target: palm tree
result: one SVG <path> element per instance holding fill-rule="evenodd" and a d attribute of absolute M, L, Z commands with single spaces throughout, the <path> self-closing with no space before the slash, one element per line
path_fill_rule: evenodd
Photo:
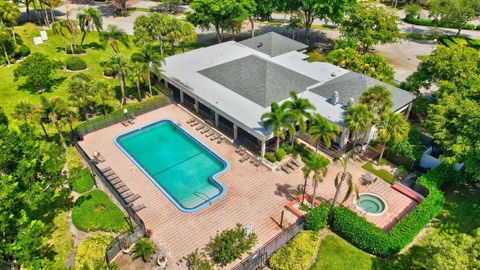
<path fill-rule="evenodd" d="M 88 7 L 87 9 L 83 9 L 80 13 L 77 14 L 77 18 L 79 22 L 79 26 L 82 33 L 83 33 L 81 41 L 81 45 L 83 46 L 84 40 L 88 32 L 94 29 L 100 34 L 103 29 L 103 20 L 101 15 L 97 9 L 92 7 Z"/>
<path fill-rule="evenodd" d="M 280 140 L 285 138 L 285 131 L 287 131 L 294 135 L 295 128 L 292 123 L 294 118 L 293 114 L 287 111 L 287 106 L 284 102 L 281 106 L 274 102 L 270 107 L 271 111 L 263 114 L 261 117 L 262 122 L 262 126 L 267 129 L 272 129 L 273 133 L 276 137 L 276 152 L 280 147 Z"/>
<path fill-rule="evenodd" d="M 82 109 L 86 120 L 88 118 L 88 113 L 91 109 L 91 107 L 95 102 L 94 98 L 95 94 L 93 93 L 91 85 L 93 80 L 91 76 L 86 73 L 75 73 L 71 78 L 68 84 L 67 93 L 68 91 L 68 98 L 72 103 L 78 107 L 81 112 Z"/>
<path fill-rule="evenodd" d="M 128 68 L 129 72 L 129 77 L 136 85 L 138 97 L 139 100 L 141 100 L 141 84 L 144 80 L 144 77 L 146 73 L 145 70 L 145 66 L 138 62 L 131 62 Z"/>
<path fill-rule="evenodd" d="M 355 148 L 357 145 L 360 138 L 359 133 L 364 132 L 364 133 L 368 130 L 371 125 L 373 121 L 373 113 L 369 109 L 367 105 L 359 103 L 348 108 L 345 114 L 344 120 L 344 124 L 349 128 L 350 132 L 353 132 L 354 144 L 354 149 L 351 153 L 355 153 Z M 364 136 L 365 138 L 365 133 Z"/>
<path fill-rule="evenodd" d="M 335 139 L 338 134 L 340 133 L 340 129 L 337 125 L 333 124 L 319 114 L 314 114 L 312 117 L 312 123 L 309 128 L 308 133 L 311 137 L 312 142 L 316 142 L 316 151 L 317 153 L 320 140 L 323 141 L 327 149 L 331 147 L 331 141 Z"/>
<path fill-rule="evenodd" d="M 42 105 L 40 104 L 33 106 L 32 116 L 33 116 L 34 121 L 36 121 L 40 125 L 42 129 L 46 139 L 49 139 L 48 133 L 47 132 L 45 126 L 49 121 L 48 116 L 43 109 Z"/>
<path fill-rule="evenodd" d="M 376 85 L 367 89 L 360 97 L 360 103 L 366 104 L 373 113 L 378 116 L 387 111 L 393 106 L 391 99 L 391 92 L 384 86 L 380 85 Z"/>
<path fill-rule="evenodd" d="M 316 192 L 318 184 L 322 182 L 328 171 L 329 160 L 322 156 L 315 153 L 305 160 L 305 166 L 303 170 L 305 180 L 304 193 L 305 194 L 307 180 L 313 172 L 312 178 L 313 188 L 312 196 L 311 209 L 315 207 Z"/>
<path fill-rule="evenodd" d="M 21 13 L 18 7 L 15 3 L 8 1 L 1 1 L 0 4 L 0 23 L 4 24 L 10 28 L 13 40 L 14 45 L 16 45 L 17 44 L 14 29 L 14 25 L 18 24 L 17 23 L 17 19 L 20 17 Z"/>
<path fill-rule="evenodd" d="M 179 43 L 181 44 L 182 50 L 184 53 L 185 51 L 185 46 L 189 44 L 195 43 L 197 40 L 197 34 L 194 26 L 190 22 L 184 21 L 180 21 L 180 25 L 181 39 Z"/>
<path fill-rule="evenodd" d="M 352 192 L 358 193 L 356 189 L 356 187 L 353 183 L 353 178 L 351 174 L 347 170 L 348 163 L 350 158 L 350 156 L 345 155 L 335 158 L 334 161 L 336 163 L 340 163 L 341 167 L 342 165 L 343 170 L 336 175 L 335 180 L 335 184 L 336 190 L 332 203 L 332 208 L 334 208 L 336 204 L 339 195 L 340 195 L 342 184 L 346 181 L 348 185 L 348 189 L 342 202 L 342 203 L 346 201 L 350 196 Z"/>
<path fill-rule="evenodd" d="M 125 32 L 114 25 L 109 25 L 106 31 L 101 33 L 101 37 L 104 43 L 109 43 L 115 53 L 120 53 L 119 45 L 118 42 L 122 43 L 125 47 L 129 48 L 128 36 Z"/>
<path fill-rule="evenodd" d="M 299 126 L 301 131 L 305 132 L 307 127 L 306 120 L 311 117 L 310 111 L 315 109 L 315 106 L 307 99 L 298 97 L 297 93 L 295 91 L 291 91 L 290 94 L 291 100 L 289 100 L 284 103 L 286 107 L 288 112 L 289 112 L 293 115 L 294 125 L 295 129 L 293 133 L 291 133 L 292 139 L 292 144 L 296 135 L 296 127 Z"/>
<path fill-rule="evenodd" d="M 175 18 L 171 18 L 169 26 L 169 30 L 166 36 L 166 39 L 170 42 L 171 50 L 171 55 L 175 55 L 175 44 L 181 40 L 183 36 L 183 34 L 181 30 L 181 24 L 179 20 Z"/>
<path fill-rule="evenodd" d="M 155 48 L 152 44 L 147 44 L 142 47 L 140 51 L 133 54 L 131 58 L 132 61 L 137 62 L 143 63 L 145 68 L 143 69 L 147 70 L 147 78 L 149 89 L 150 96 L 152 96 L 152 92 L 151 75 L 152 72 L 156 74 L 156 75 L 160 75 L 159 69 L 165 62 L 163 57 Z"/>
<path fill-rule="evenodd" d="M 383 144 L 381 153 L 379 157 L 378 162 L 379 163 L 383 156 L 385 148 L 387 143 L 392 140 L 397 141 L 402 141 L 408 134 L 410 127 L 408 122 L 405 118 L 403 114 L 400 114 L 392 112 L 389 112 L 382 115 L 378 122 L 378 137 L 384 142 Z"/>
<path fill-rule="evenodd" d="M 0 23 L 0 45 L 2 48 L 6 62 L 7 61 L 8 66 L 9 65 L 11 64 L 7 50 L 7 47 L 9 43 L 10 43 L 12 39 L 10 31 L 7 26 L 6 26 L 2 23 Z"/>
<path fill-rule="evenodd" d="M 110 57 L 104 64 L 107 69 L 109 69 L 109 72 L 116 75 L 118 79 L 120 84 L 121 94 L 122 95 L 121 99 L 121 103 L 122 107 L 126 102 L 125 87 L 125 74 L 127 73 L 128 65 L 128 60 L 123 56 L 119 54 L 114 54 L 110 56 Z"/>
<path fill-rule="evenodd" d="M 63 119 L 67 116 L 67 109 L 68 107 L 66 102 L 63 98 L 59 97 L 54 97 L 48 100 L 43 96 L 41 96 L 40 99 L 42 107 L 44 112 L 48 117 L 48 118 L 54 125 L 60 137 L 61 143 L 63 147 L 67 150 L 67 146 L 64 137 L 63 132 L 61 129 Z"/>
<path fill-rule="evenodd" d="M 113 98 L 115 94 L 112 88 L 108 83 L 103 80 L 98 80 L 100 81 L 95 81 L 92 86 L 92 90 L 95 94 L 101 101 L 103 110 L 105 115 L 107 115 L 106 106 L 106 101 L 109 99 Z"/>
<path fill-rule="evenodd" d="M 24 121 L 27 121 L 32 114 L 33 112 L 33 106 L 30 102 L 26 101 L 20 101 L 20 102 L 16 104 L 14 110 L 14 114 L 13 116 L 17 119 Z"/>
<path fill-rule="evenodd" d="M 56 20 L 52 25 L 52 32 L 56 35 L 60 36 L 62 39 L 64 46 L 65 53 L 67 53 L 67 46 L 66 39 L 68 34 L 68 30 L 66 26 L 66 21 L 64 20 Z M 73 48 L 72 46 L 72 53 L 74 53 Z"/>

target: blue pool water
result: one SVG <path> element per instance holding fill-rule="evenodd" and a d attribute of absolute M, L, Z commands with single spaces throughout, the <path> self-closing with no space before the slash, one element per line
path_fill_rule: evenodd
<path fill-rule="evenodd" d="M 169 120 L 162 120 L 139 129 L 116 137 L 116 143 L 122 150 L 181 211 L 188 212 L 194 212 L 204 207 L 223 196 L 226 189 L 215 177 L 224 172 L 228 167 L 228 163 L 194 138 L 186 131 Z"/>

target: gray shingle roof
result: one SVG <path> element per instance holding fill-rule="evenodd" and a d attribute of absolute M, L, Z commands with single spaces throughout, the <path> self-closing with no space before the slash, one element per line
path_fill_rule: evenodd
<path fill-rule="evenodd" d="M 278 102 L 287 99 L 291 91 L 301 92 L 305 91 L 307 87 L 318 83 L 318 81 L 289 69 L 254 55 L 251 55 L 198 71 L 201 74 L 233 91 L 240 95 L 265 108 L 269 106 L 273 102 Z"/>
<path fill-rule="evenodd" d="M 333 97 L 336 90 L 339 94 L 339 103 L 345 105 L 349 102 L 350 98 L 354 98 L 354 103 L 358 103 L 360 97 L 364 91 L 373 86 L 378 85 L 383 85 L 392 92 L 391 99 L 394 104 L 392 110 L 395 111 L 403 107 L 415 99 L 414 95 L 406 91 L 388 84 L 355 72 L 349 72 L 310 90 L 312 92 L 329 99 Z"/>
<path fill-rule="evenodd" d="M 297 51 L 302 50 L 308 48 L 308 46 L 304 44 L 283 36 L 274 32 L 271 32 L 261 35 L 239 42 L 241 44 L 266 54 L 272 57 L 293 51 Z"/>

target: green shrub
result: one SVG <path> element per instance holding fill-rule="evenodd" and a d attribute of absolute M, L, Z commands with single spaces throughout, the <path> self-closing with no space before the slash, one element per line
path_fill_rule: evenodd
<path fill-rule="evenodd" d="M 67 54 L 82 54 L 86 52 L 83 48 L 79 47 L 73 47 L 73 52 L 75 53 L 72 53 L 72 48 L 67 48 Z"/>
<path fill-rule="evenodd" d="M 67 162 L 67 166 L 68 170 L 72 171 L 73 170 L 82 168 L 83 166 L 82 160 L 79 153 L 78 153 L 74 147 L 70 146 L 68 149 Z"/>
<path fill-rule="evenodd" d="M 76 200 L 72 212 L 72 222 L 77 228 L 83 231 L 98 231 L 96 230 L 119 232 L 123 232 L 128 229 L 128 225 L 125 219 L 125 216 L 121 210 L 111 201 L 109 196 L 103 191 L 97 189 L 89 192 L 85 193 Z"/>
<path fill-rule="evenodd" d="M 302 270 L 307 269 L 310 265 L 315 256 L 316 252 L 319 242 L 319 237 L 317 232 L 311 231 L 302 231 L 284 246 L 278 250 L 270 257 L 269 262 L 270 267 L 275 270 Z"/>
<path fill-rule="evenodd" d="M 106 269 L 105 252 L 106 249 L 113 239 L 114 238 L 110 236 L 105 234 L 94 234 L 84 239 L 79 243 L 75 255 L 75 269 Z"/>
<path fill-rule="evenodd" d="M 144 262 L 148 262 L 155 253 L 156 251 L 156 247 L 150 239 L 146 238 L 142 238 L 134 245 L 133 249 L 133 253 L 135 258 L 141 257 L 144 261 Z"/>
<path fill-rule="evenodd" d="M 214 265 L 209 259 L 205 252 L 201 251 L 198 250 L 200 249 L 196 249 L 196 250 L 192 252 L 186 256 L 186 264 L 188 269 L 195 270 L 212 270 L 214 269 Z"/>
<path fill-rule="evenodd" d="M 321 52 L 317 50 L 315 50 L 307 53 L 309 57 L 307 60 L 309 62 L 324 62 L 326 60 L 326 56 Z"/>
<path fill-rule="evenodd" d="M 71 57 L 70 57 L 65 60 L 65 64 L 67 69 L 72 71 L 85 70 L 87 67 L 86 62 L 81 58 L 77 56 L 73 56 Z"/>
<path fill-rule="evenodd" d="M 29 56 L 31 52 L 29 48 L 30 47 L 24 46 L 26 45 L 21 45 L 19 48 L 19 56 L 24 57 L 28 56 L 28 54 Z"/>
<path fill-rule="evenodd" d="M 282 150 L 283 148 L 287 154 L 291 154 L 293 151 L 294 146 L 292 144 L 288 143 L 282 143 L 281 146 Z"/>
<path fill-rule="evenodd" d="M 81 169 L 76 169 L 72 171 L 70 171 L 69 180 L 69 184 L 72 190 L 76 191 L 74 192 L 82 193 L 89 190 L 93 187 L 94 183 L 94 181 L 89 169 L 87 168 L 79 168 Z"/>
<path fill-rule="evenodd" d="M 363 217 L 361 217 L 351 210 L 342 206 L 334 209 L 331 227 L 335 232 L 348 241 L 359 248 L 369 253 L 384 257 L 388 257 L 392 256 L 400 251 L 411 242 L 420 231 L 436 216 L 441 212 L 444 204 L 444 198 L 443 194 L 439 189 L 444 183 L 447 180 L 456 178 L 456 173 L 450 166 L 442 165 L 418 178 L 417 182 L 425 187 L 429 192 L 426 198 L 414 209 L 399 221 L 390 231 L 386 232 L 369 222 Z"/>
<path fill-rule="evenodd" d="M 276 155 L 276 159 L 279 161 L 283 160 L 286 155 L 286 151 L 282 148 L 279 148 L 275 155 Z"/>
<path fill-rule="evenodd" d="M 213 260 L 219 265 L 223 267 L 232 262 L 240 258 L 245 253 L 250 251 L 257 241 L 257 236 L 253 233 L 246 235 L 246 230 L 241 224 L 237 224 L 235 228 L 225 230 L 215 236 L 207 245 L 207 250 L 211 255 Z"/>
<path fill-rule="evenodd" d="M 271 162 L 273 163 L 277 161 L 277 157 L 276 157 L 275 153 L 271 152 L 266 152 L 265 155 L 265 159 L 266 159 Z"/>
<path fill-rule="evenodd" d="M 305 221 L 304 226 L 306 230 L 310 230 L 318 232 L 319 231 L 325 227 L 327 223 L 330 204 L 327 202 L 322 202 L 321 204 L 310 211 L 307 215 Z"/>

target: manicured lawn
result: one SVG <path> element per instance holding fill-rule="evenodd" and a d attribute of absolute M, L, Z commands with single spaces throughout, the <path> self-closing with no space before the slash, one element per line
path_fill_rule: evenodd
<path fill-rule="evenodd" d="M 441 36 L 440 40 L 442 44 L 448 47 L 458 44 L 459 45 L 469 46 L 478 49 L 480 49 L 480 40 L 477 40 L 466 37 L 460 36 L 461 37 L 449 36 Z"/>
<path fill-rule="evenodd" d="M 66 211 L 64 212 L 60 212 L 55 218 L 53 222 L 54 227 L 54 231 L 51 236 L 48 240 L 48 244 L 51 244 L 55 253 L 52 268 L 55 269 L 66 269 L 65 263 L 68 258 L 73 247 L 73 241 L 72 236 L 69 230 L 69 225 L 67 220 L 68 212 Z"/>
<path fill-rule="evenodd" d="M 377 258 L 355 247 L 340 237 L 333 235 L 327 235 L 320 244 L 320 246 L 315 264 L 311 268 L 311 270 L 348 270 L 352 269 L 359 270 L 367 270 L 374 269 Z"/>
<path fill-rule="evenodd" d="M 71 178 L 70 182 L 70 186 L 75 192 L 82 193 L 89 190 L 93 187 L 94 183 L 94 181 L 92 177 L 88 168 L 80 168 L 82 169 L 77 169 L 72 172 L 70 178 Z"/>
<path fill-rule="evenodd" d="M 381 169 L 378 170 L 373 167 L 373 163 L 371 162 L 367 162 L 361 167 L 364 169 L 377 176 L 382 179 L 391 184 L 394 184 L 394 176 L 389 172 L 387 170 Z"/>
<path fill-rule="evenodd" d="M 105 231 L 122 232 L 128 229 L 128 225 L 125 218 L 126 218 L 122 211 L 112 202 L 107 194 L 100 190 L 93 190 L 80 196 L 75 203 L 72 212 L 72 221 L 77 228 L 83 231 Z"/>

